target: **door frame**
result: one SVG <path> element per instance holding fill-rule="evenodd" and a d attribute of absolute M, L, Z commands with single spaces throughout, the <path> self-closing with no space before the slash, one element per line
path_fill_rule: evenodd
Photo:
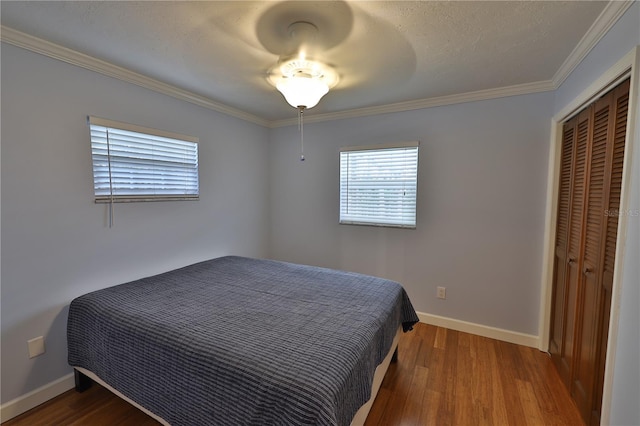
<path fill-rule="evenodd" d="M 620 206 L 620 211 L 627 211 L 629 203 L 632 153 L 638 146 L 638 137 L 635 133 L 640 67 L 640 46 L 636 46 L 577 96 L 574 100 L 554 116 L 551 121 L 551 128 L 545 221 L 544 248 L 542 270 L 541 297 L 539 320 L 539 350 L 547 352 L 549 347 L 552 305 L 553 272 L 557 210 L 557 203 L 562 141 L 562 126 L 565 121 L 575 115 L 585 106 L 605 93 L 627 77 L 631 77 L 622 182 Z M 606 357 L 601 419 L 606 425 L 610 415 L 614 365 L 617 342 L 623 265 L 627 232 L 628 214 L 618 216 L 618 224 L 609 330 Z"/>

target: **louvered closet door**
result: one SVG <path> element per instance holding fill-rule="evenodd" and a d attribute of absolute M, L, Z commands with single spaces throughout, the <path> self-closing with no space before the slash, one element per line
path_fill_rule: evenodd
<path fill-rule="evenodd" d="M 618 223 L 622 183 L 622 178 L 625 147 L 630 81 L 628 79 L 613 91 L 613 127 L 610 134 L 611 138 L 607 151 L 607 158 L 604 205 L 605 209 L 603 221 L 602 252 L 600 263 L 601 272 L 598 277 L 598 295 L 596 303 L 597 310 L 596 347 L 594 375 L 593 396 L 591 403 L 590 424 L 599 425 L 600 421 L 603 387 L 610 314 Z"/>
<path fill-rule="evenodd" d="M 575 151 L 576 129 L 577 118 L 564 124 L 563 129 L 559 190 L 554 266 L 554 283 L 552 299 L 552 311 L 550 341 L 549 350 L 555 362 L 559 364 L 561 359 L 565 320 L 565 301 L 567 300 L 565 280 L 567 267 L 567 246 L 571 197 L 571 188 L 572 166 Z"/>
<path fill-rule="evenodd" d="M 593 133 L 589 139 L 586 168 L 587 172 L 585 205 L 584 238 L 584 252 L 581 267 L 582 274 L 578 275 L 578 300 L 580 301 L 578 310 L 575 368 L 571 391 L 584 419 L 590 418 L 595 368 L 598 315 L 598 280 L 601 270 L 600 259 L 602 247 L 602 233 L 604 216 L 605 176 L 605 166 L 607 154 L 607 142 L 610 138 L 609 133 L 613 127 L 612 96 L 606 96 L 596 102 L 590 110 L 593 114 Z"/>
<path fill-rule="evenodd" d="M 590 135 L 591 121 L 591 108 L 579 114 L 577 118 L 575 150 L 572 169 L 571 200 L 568 227 L 568 247 L 566 263 L 566 273 L 564 281 L 565 293 L 563 324 L 564 331 L 561 345 L 561 349 L 557 363 L 560 374 L 566 386 L 570 387 L 574 364 L 574 355 L 576 339 L 576 321 L 578 309 L 578 287 L 582 264 L 581 260 L 583 247 L 582 240 L 583 207 L 585 195 L 586 161 L 587 148 Z"/>
<path fill-rule="evenodd" d="M 622 179 L 628 107 L 629 83 L 628 79 L 564 124 L 557 219 L 552 311 L 550 337 L 550 352 L 560 374 L 587 423 L 595 425 L 600 423 L 600 417 L 612 292 Z"/>

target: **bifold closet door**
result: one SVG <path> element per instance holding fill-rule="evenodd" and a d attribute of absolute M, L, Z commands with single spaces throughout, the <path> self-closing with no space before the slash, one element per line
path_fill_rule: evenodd
<path fill-rule="evenodd" d="M 565 383 L 569 381 L 569 376 L 567 368 L 562 369 L 560 361 L 562 357 L 565 328 L 565 309 L 566 291 L 565 280 L 567 272 L 567 245 L 569 230 L 569 218 L 571 198 L 572 167 L 575 150 L 575 130 L 577 118 L 564 124 L 563 129 L 558 205 L 554 265 L 554 282 L 552 304 L 552 312 L 549 349 L 559 371 L 565 370 Z"/>
<path fill-rule="evenodd" d="M 607 162 L 607 141 L 611 140 L 610 132 L 614 125 L 613 104 L 611 96 L 606 96 L 597 101 L 593 107 L 589 109 L 593 115 L 593 132 L 589 140 L 587 158 L 587 178 L 585 182 L 585 219 L 583 224 L 584 240 L 584 249 L 578 283 L 578 297 L 579 303 L 576 327 L 577 331 L 575 365 L 571 392 L 584 418 L 590 419 L 590 402 L 593 397 L 593 389 L 597 343 L 598 308 L 597 303 L 599 297 L 598 280 L 601 271 L 602 233 L 604 218 L 604 202 L 606 189 L 609 179 L 605 177 Z"/>
<path fill-rule="evenodd" d="M 550 344 L 552 358 L 565 384 L 570 391 L 585 421 L 590 424 L 599 424 L 601 408 L 615 258 L 625 144 L 630 81 L 627 79 L 564 124 L 562 146 L 557 218 Z"/>
<path fill-rule="evenodd" d="M 580 285 L 580 316 L 577 322 L 580 328 L 576 357 L 576 369 L 574 375 L 572 394 L 586 422 L 592 424 L 600 424 L 600 418 L 606 349 L 607 345 L 618 224 L 627 121 L 629 85 L 628 79 L 606 96 L 595 104 L 594 133 L 590 163 L 591 168 L 586 207 L 585 250 L 582 281 Z"/>
<path fill-rule="evenodd" d="M 582 221 L 585 190 L 586 155 L 590 135 L 591 109 L 587 109 L 579 114 L 576 118 L 565 124 L 565 129 L 574 125 L 571 170 L 571 182 L 568 194 L 568 216 L 566 228 L 566 252 L 563 263 L 559 263 L 563 254 L 556 254 L 556 261 L 555 270 L 564 269 L 554 284 L 554 296 L 556 308 L 554 319 L 553 329 L 558 328 L 562 330 L 558 336 L 557 351 L 551 353 L 561 377 L 567 388 L 571 385 L 574 360 L 576 323 L 578 304 L 578 287 L 580 275 L 582 252 Z"/>

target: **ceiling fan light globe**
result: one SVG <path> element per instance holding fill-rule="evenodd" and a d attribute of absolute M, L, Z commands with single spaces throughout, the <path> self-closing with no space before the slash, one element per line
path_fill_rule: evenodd
<path fill-rule="evenodd" d="M 329 87 L 325 82 L 318 78 L 298 76 L 283 78 L 277 83 L 276 87 L 282 94 L 288 103 L 295 108 L 302 107 L 308 109 L 316 106 L 322 97 L 329 92 Z"/>

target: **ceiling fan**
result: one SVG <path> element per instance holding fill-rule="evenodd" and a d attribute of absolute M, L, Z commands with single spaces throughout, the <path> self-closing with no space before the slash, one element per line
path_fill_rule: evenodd
<path fill-rule="evenodd" d="M 182 54 L 187 71 L 204 84 L 211 78 L 226 84 L 217 86 L 210 96 L 237 107 L 253 101 L 250 111 L 258 115 L 264 114 L 276 118 L 288 108 L 296 108 L 303 103 L 307 105 L 306 115 L 323 112 L 376 105 L 379 101 L 375 93 L 392 94 L 400 101 L 403 86 L 411 77 L 416 68 L 416 54 L 410 42 L 388 13 L 387 2 L 307 1 L 283 1 L 270 2 L 259 1 L 243 2 L 186 2 L 190 7 L 189 16 L 201 16 L 186 37 Z M 299 83 L 303 77 L 316 76 L 320 68 L 329 93 L 318 96 L 319 103 L 312 108 L 310 101 L 291 100 L 292 107 L 277 87 L 284 75 L 289 74 L 288 81 Z M 202 50 L 211 45 L 226 56 L 202 56 Z M 374 84 L 375 91 L 366 90 Z"/>
<path fill-rule="evenodd" d="M 268 71 L 268 81 L 281 92 L 289 104 L 296 108 L 313 108 L 325 94 L 339 82 L 338 72 L 327 59 L 328 51 L 343 41 L 350 34 L 353 23 L 353 16 L 350 6 L 343 1 L 323 2 L 286 1 L 277 4 L 263 13 L 257 24 L 256 32 L 259 42 L 270 52 L 279 56 L 279 60 Z"/>
<path fill-rule="evenodd" d="M 317 105 L 323 96 L 339 83 L 339 72 L 324 57 L 327 51 L 345 39 L 350 34 L 353 18 L 350 7 L 344 2 L 311 2 L 285 1 L 276 5 L 265 12 L 259 20 L 257 26 L 257 36 L 262 45 L 270 52 L 278 55 L 279 59 L 267 72 L 268 80 L 284 97 L 289 104 L 298 110 L 298 121 L 301 137 L 301 149 L 300 160 L 304 161 L 304 146 L 303 117 L 304 111 Z"/>
<path fill-rule="evenodd" d="M 314 58 L 312 53 L 314 42 L 317 37 L 318 29 L 313 23 L 305 21 L 296 21 L 288 26 L 290 38 L 295 41 L 296 52 L 288 56 L 282 56 L 277 63 L 269 72 L 269 80 L 283 95 L 290 105 L 301 110 L 311 108 L 317 105 L 320 100 L 338 81 L 338 74 L 332 66 Z"/>

